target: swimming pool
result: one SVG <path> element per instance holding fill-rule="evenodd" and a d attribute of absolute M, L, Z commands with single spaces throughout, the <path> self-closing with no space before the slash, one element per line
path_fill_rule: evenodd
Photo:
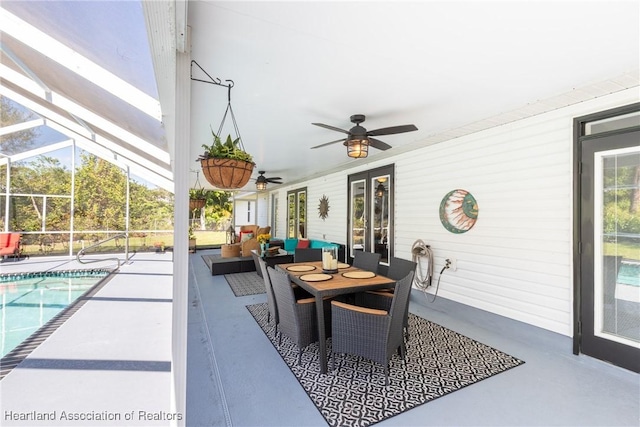
<path fill-rule="evenodd" d="M 0 275 L 0 358 L 4 357 L 21 343 L 69 307 L 81 297 L 89 292 L 110 274 L 110 270 L 102 269 L 92 269 L 88 270 L 78 270 Z"/>

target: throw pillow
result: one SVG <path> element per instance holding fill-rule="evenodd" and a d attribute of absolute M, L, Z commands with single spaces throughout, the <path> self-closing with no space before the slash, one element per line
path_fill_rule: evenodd
<path fill-rule="evenodd" d="M 253 238 L 253 233 L 242 233 L 241 242 L 245 243 L 244 242 Z"/>
<path fill-rule="evenodd" d="M 296 248 L 302 249 L 309 248 L 310 242 L 308 239 L 299 239 Z"/>

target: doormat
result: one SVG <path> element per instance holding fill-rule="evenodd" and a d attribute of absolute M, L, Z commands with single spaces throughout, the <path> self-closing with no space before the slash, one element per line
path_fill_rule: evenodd
<path fill-rule="evenodd" d="M 336 371 L 320 374 L 319 369 L 318 343 L 314 343 L 304 350 L 300 366 L 297 365 L 298 347 L 286 337 L 282 336 L 282 344 L 278 345 L 273 323 L 267 324 L 268 307 L 266 303 L 246 306 L 247 308 L 330 426 L 358 425 L 363 427 L 371 425 L 525 363 L 512 356 L 410 313 L 409 317 L 410 339 L 407 343 L 406 362 L 396 355 L 390 360 L 389 386 L 385 386 L 385 377 L 383 367 L 358 357 L 346 355 L 339 355 Z M 330 337 L 327 341 L 328 354 L 332 354 Z"/>
<path fill-rule="evenodd" d="M 257 272 L 254 271 L 248 272 L 229 274 L 224 275 L 224 276 L 236 297 L 266 293 L 264 280 L 255 273 Z"/>

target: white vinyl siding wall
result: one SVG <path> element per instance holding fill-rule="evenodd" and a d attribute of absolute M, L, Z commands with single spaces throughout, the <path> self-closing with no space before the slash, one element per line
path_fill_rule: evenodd
<path fill-rule="evenodd" d="M 376 161 L 353 162 L 358 167 L 281 189 L 278 194 L 283 208 L 288 189 L 307 186 L 308 192 L 309 238 L 346 243 L 347 205 L 347 175 L 389 164 L 395 163 L 395 256 L 411 259 L 410 248 L 416 239 L 423 239 L 434 251 L 434 284 L 446 258 L 457 258 L 457 271 L 448 270 L 442 275 L 439 292 L 440 296 L 569 336 L 573 330 L 572 310 L 573 298 L 572 248 L 573 118 L 640 101 L 635 88 L 566 107 Z M 478 220 L 472 229 L 462 234 L 453 234 L 445 230 L 439 220 L 439 205 L 444 195 L 457 188 L 468 190 L 478 202 Z M 324 193 L 330 199 L 329 217 L 324 221 L 317 214 L 318 202 Z M 285 218 L 282 214 L 282 230 Z"/>

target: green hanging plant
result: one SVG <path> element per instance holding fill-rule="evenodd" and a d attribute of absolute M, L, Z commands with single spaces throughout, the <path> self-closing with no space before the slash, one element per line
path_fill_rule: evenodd
<path fill-rule="evenodd" d="M 231 135 L 228 135 L 225 142 L 223 143 L 220 137 L 212 130 L 213 142 L 211 145 L 203 144 L 204 153 L 198 157 L 198 161 L 212 158 L 237 160 L 244 161 L 248 163 L 253 163 L 253 159 L 251 155 L 240 148 L 240 138 L 232 139 Z"/>

